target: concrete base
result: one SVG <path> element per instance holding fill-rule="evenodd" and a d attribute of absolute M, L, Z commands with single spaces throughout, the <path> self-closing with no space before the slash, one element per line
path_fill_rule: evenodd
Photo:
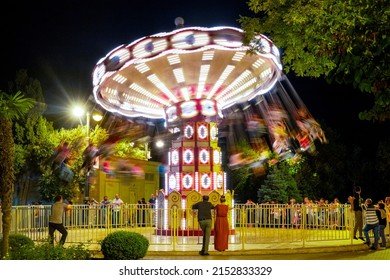
<path fill-rule="evenodd" d="M 203 236 L 203 233 L 201 229 L 178 229 L 174 231 L 173 229 L 155 229 L 154 234 L 156 235 L 167 236 L 171 236 L 173 235 L 185 237 L 186 236 Z M 229 235 L 230 234 L 231 235 L 235 234 L 235 229 L 230 229 Z M 215 235 L 214 234 L 214 230 L 211 231 L 211 236 Z"/>

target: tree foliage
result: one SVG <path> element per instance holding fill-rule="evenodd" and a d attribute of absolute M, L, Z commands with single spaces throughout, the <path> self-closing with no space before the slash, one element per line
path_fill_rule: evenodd
<path fill-rule="evenodd" d="M 11 217 L 12 195 L 14 188 L 15 181 L 14 166 L 15 152 L 13 134 L 12 128 L 14 120 L 18 120 L 32 108 L 34 103 L 33 99 L 24 97 L 22 93 L 18 92 L 12 95 L 0 91 L 0 193 L 2 217 L 2 229 L 3 237 L 1 257 L 2 258 L 8 254 L 8 244 L 11 225 Z"/>
<path fill-rule="evenodd" d="M 135 146 L 133 142 L 125 139 L 121 141 L 120 141 L 115 145 L 115 149 L 113 155 L 118 157 L 125 158 L 129 158 L 145 160 L 147 159 L 146 151 L 145 150 L 145 146 L 141 145 L 139 145 Z"/>
<path fill-rule="evenodd" d="M 286 72 L 294 72 L 297 76 L 316 77 L 324 77 L 330 82 L 336 82 L 344 84 L 350 84 L 362 91 L 374 94 L 374 103 L 372 108 L 360 113 L 360 119 L 384 121 L 390 119 L 390 67 L 390 27 L 389 23 L 390 7 L 390 1 L 382 0 L 361 0 L 357 1 L 317 0 L 302 1 L 292 0 L 249 0 L 248 4 L 249 10 L 254 13 L 256 17 L 241 16 L 239 21 L 246 34 L 244 43 L 249 44 L 258 33 L 268 35 L 276 45 L 282 49 L 282 60 Z"/>
<path fill-rule="evenodd" d="M 24 115 L 14 121 L 13 132 L 15 144 L 15 168 L 16 186 L 15 193 L 16 203 L 26 204 L 27 194 L 37 185 L 37 176 L 41 171 L 42 164 L 50 154 L 52 149 L 52 142 L 50 137 L 53 127 L 42 115 L 46 107 L 44 99 L 41 85 L 39 81 L 28 76 L 27 70 L 22 69 L 17 72 L 15 81 L 9 83 L 9 88 L 10 92 L 20 91 L 26 97 L 34 99 L 33 107 Z"/>
<path fill-rule="evenodd" d="M 39 192 L 43 200 L 52 201 L 56 195 L 61 194 L 65 198 L 69 200 L 73 200 L 77 198 L 79 194 L 83 193 L 87 179 L 86 181 L 85 173 L 81 172 L 83 160 L 83 152 L 88 144 L 85 128 L 80 125 L 72 129 L 66 129 L 62 128 L 58 130 L 54 130 L 49 137 L 52 141 L 51 144 L 50 153 L 42 165 L 41 173 L 39 177 Z M 68 158 L 68 166 L 74 175 L 73 180 L 69 182 L 63 180 L 53 168 L 53 153 L 56 147 L 65 142 L 68 142 L 70 146 L 70 152 Z M 107 139 L 108 135 L 104 128 L 96 127 L 90 135 L 89 141 L 93 143 L 100 143 Z"/>
<path fill-rule="evenodd" d="M 17 204 L 26 204 L 29 193 L 37 188 L 39 175 L 43 173 L 50 157 L 52 157 L 55 139 L 54 134 L 54 129 L 51 123 L 46 120 L 43 116 L 37 116 L 39 117 L 28 118 L 24 124 L 18 123 L 15 124 L 15 165 L 16 187 Z"/>
<path fill-rule="evenodd" d="M 259 202 L 269 202 L 273 201 L 277 203 L 288 203 L 289 199 L 292 197 L 299 201 L 301 200 L 301 197 L 297 187 L 297 184 L 291 171 L 288 162 L 285 161 L 269 167 L 269 172 L 264 182 L 264 183 L 258 191 Z"/>

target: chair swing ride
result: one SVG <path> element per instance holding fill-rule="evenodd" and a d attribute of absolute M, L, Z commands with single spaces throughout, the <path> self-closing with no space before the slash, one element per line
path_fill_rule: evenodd
<path fill-rule="evenodd" d="M 93 72 L 93 94 L 96 102 L 107 111 L 130 118 L 164 119 L 166 127 L 172 132 L 179 132 L 179 136 L 173 140 L 168 153 L 168 167 L 165 174 L 164 195 L 176 192 L 180 201 L 193 192 L 204 194 L 215 192 L 222 194 L 226 192 L 226 175 L 222 167 L 222 153 L 218 141 L 218 129 L 225 131 L 230 153 L 229 168 L 250 167 L 256 169 L 269 160 L 273 162 L 295 157 L 305 151 L 314 151 L 314 141 L 327 142 L 319 125 L 309 112 L 283 72 L 278 49 L 269 38 L 260 34 L 255 38 L 256 52 L 250 51 L 251 47 L 243 45 L 243 30 L 232 27 L 184 27 L 184 20 L 177 17 L 175 30 L 144 37 L 116 48 L 98 61 Z M 256 156 L 247 160 L 234 139 L 240 129 L 246 135 L 252 149 L 256 151 Z M 179 207 L 184 205 L 178 201 Z"/>

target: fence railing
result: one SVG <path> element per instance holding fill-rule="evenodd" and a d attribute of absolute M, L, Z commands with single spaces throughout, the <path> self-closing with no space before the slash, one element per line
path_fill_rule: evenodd
<path fill-rule="evenodd" d="M 315 241 L 352 240 L 353 216 L 349 205 L 312 206 L 308 207 L 299 204 L 292 206 L 281 204 L 260 204 L 256 205 L 237 205 L 229 212 L 230 237 L 228 243 L 244 250 L 248 245 L 261 244 L 284 243 L 299 243 L 301 247 L 305 247 L 308 242 Z M 202 233 L 196 218 L 196 213 L 190 209 L 160 209 L 130 204 L 125 204 L 118 210 L 97 205 L 72 205 L 71 210 L 65 213 L 63 218 L 65 226 L 68 230 L 67 244 L 84 244 L 97 245 L 110 233 L 116 230 L 125 230 L 137 232 L 147 237 L 151 245 L 158 249 L 160 245 L 168 245 L 175 251 L 177 246 L 196 245 L 201 243 Z M 18 233 L 23 234 L 38 242 L 46 241 L 48 236 L 48 227 L 51 205 L 34 205 L 32 206 L 16 206 L 12 208 L 12 218 L 11 233 Z"/>

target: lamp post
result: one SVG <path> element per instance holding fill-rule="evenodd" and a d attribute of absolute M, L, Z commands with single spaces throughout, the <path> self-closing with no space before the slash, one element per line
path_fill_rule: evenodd
<path fill-rule="evenodd" d="M 74 115 L 79 118 L 80 122 L 81 125 L 83 126 L 82 116 L 84 115 L 85 111 L 83 107 L 77 106 L 75 108 L 74 106 L 73 113 Z M 89 138 L 90 120 L 90 115 L 88 111 L 86 113 L 86 135 L 87 143 L 89 143 Z"/>
<path fill-rule="evenodd" d="M 83 127 L 83 123 L 82 118 L 85 113 L 86 119 L 86 126 L 85 124 L 86 132 L 86 141 L 87 147 L 90 143 L 90 121 L 91 115 L 89 111 L 80 106 L 76 106 L 73 110 L 73 114 L 79 118 L 80 122 L 80 123 Z M 84 190 L 84 198 L 85 200 L 89 199 L 89 184 L 88 175 L 86 178 L 86 182 Z M 96 113 L 95 112 L 92 116 L 93 119 L 98 122 L 102 120 L 103 117 L 102 114 Z"/>
<path fill-rule="evenodd" d="M 86 117 L 86 134 L 87 144 L 89 144 L 90 137 L 90 123 L 91 115 L 88 110 L 86 111 L 83 107 L 79 106 L 75 106 L 77 107 L 74 107 L 73 112 L 74 115 L 79 118 L 80 122 L 80 123 L 83 127 L 82 117 L 85 113 Z M 103 117 L 101 113 L 94 112 L 92 116 L 93 119 L 97 122 L 101 121 Z"/>
<path fill-rule="evenodd" d="M 86 115 L 86 127 L 87 131 L 86 134 L 87 146 L 90 142 L 89 143 L 89 138 L 90 122 L 90 114 L 87 110 Z"/>

